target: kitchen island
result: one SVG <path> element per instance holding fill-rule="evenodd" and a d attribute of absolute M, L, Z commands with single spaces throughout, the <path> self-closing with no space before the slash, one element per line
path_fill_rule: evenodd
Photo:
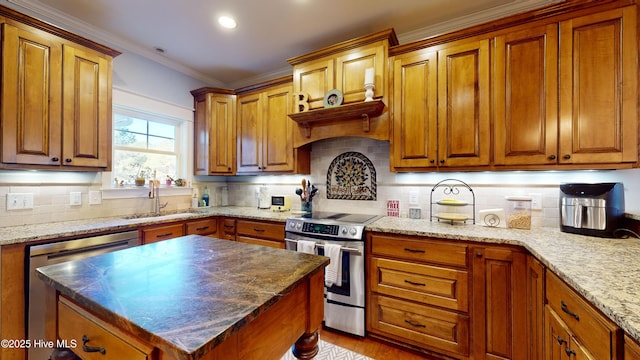
<path fill-rule="evenodd" d="M 279 359 L 293 343 L 293 354 L 300 358 L 311 358 L 317 351 L 317 332 L 323 317 L 323 269 L 329 263 L 329 258 L 266 247 L 191 235 L 70 262 L 38 268 L 38 276 L 51 286 L 48 309 L 47 334 L 50 339 L 56 338 L 78 346 L 73 351 L 79 354 L 93 350 L 99 352 L 104 348 L 106 355 L 104 359 L 132 357 L 129 353 L 116 353 L 122 348 L 145 359 Z M 115 339 L 112 349 L 110 337 Z"/>

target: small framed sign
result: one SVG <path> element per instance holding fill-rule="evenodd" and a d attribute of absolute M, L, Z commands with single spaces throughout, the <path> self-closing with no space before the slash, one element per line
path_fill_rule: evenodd
<path fill-rule="evenodd" d="M 343 95 L 341 91 L 336 89 L 335 89 L 328 91 L 324 97 L 324 99 L 323 103 L 325 108 L 336 107 L 341 105 L 343 101 Z"/>

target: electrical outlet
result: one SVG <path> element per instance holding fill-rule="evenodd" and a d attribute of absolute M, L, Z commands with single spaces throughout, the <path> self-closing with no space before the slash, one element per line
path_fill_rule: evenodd
<path fill-rule="evenodd" d="M 90 205 L 94 205 L 101 204 L 101 199 L 102 201 L 101 195 L 101 191 L 89 191 L 89 203 Z"/>
<path fill-rule="evenodd" d="M 6 210 L 33 209 L 33 193 L 8 193 L 6 199 L 7 203 L 6 204 Z"/>
<path fill-rule="evenodd" d="M 409 196 L 409 205 L 419 205 L 419 196 L 417 191 L 410 191 Z"/>
<path fill-rule="evenodd" d="M 529 195 L 532 199 L 531 206 L 533 211 L 534 210 L 542 210 L 542 195 L 538 193 L 530 193 Z"/>
<path fill-rule="evenodd" d="M 83 204 L 82 203 L 82 201 L 81 192 L 71 192 L 70 195 L 70 205 L 74 206 Z"/>

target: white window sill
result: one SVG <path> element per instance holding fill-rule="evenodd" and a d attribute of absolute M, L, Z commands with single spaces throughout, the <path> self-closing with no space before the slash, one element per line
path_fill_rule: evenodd
<path fill-rule="evenodd" d="M 149 186 L 144 186 L 140 187 L 134 186 L 126 186 L 122 187 L 101 189 L 102 193 L 102 199 L 115 199 L 138 198 L 147 198 L 149 194 Z M 191 187 L 184 187 L 168 186 L 160 185 L 160 196 L 191 196 L 193 191 Z"/>

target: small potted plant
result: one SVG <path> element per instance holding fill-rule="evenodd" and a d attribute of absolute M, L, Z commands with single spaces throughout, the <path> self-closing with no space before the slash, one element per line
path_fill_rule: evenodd
<path fill-rule="evenodd" d="M 182 186 L 186 186 L 186 181 L 184 179 L 180 178 L 179 178 L 174 181 L 176 185 L 176 186 L 180 187 Z"/>
<path fill-rule="evenodd" d="M 147 169 L 144 169 L 141 167 L 140 166 L 134 181 L 136 186 L 144 186 L 145 184 L 148 173 Z"/>
<path fill-rule="evenodd" d="M 166 181 L 166 185 L 169 186 L 175 181 L 171 176 L 167 175 L 166 177 L 167 177 Z"/>

